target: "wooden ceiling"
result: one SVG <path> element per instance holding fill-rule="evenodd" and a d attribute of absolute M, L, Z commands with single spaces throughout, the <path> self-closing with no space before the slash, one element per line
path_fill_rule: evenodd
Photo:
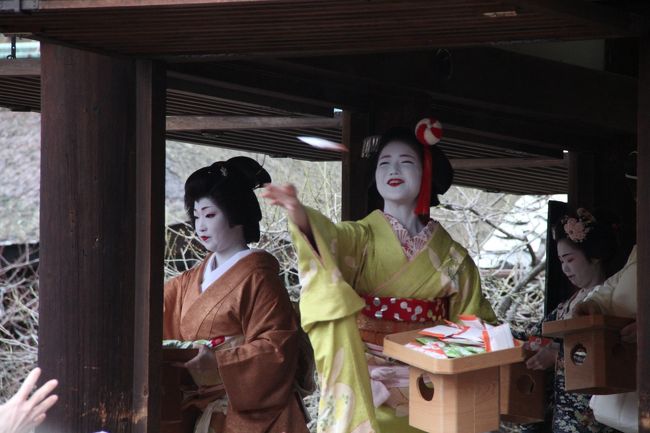
<path fill-rule="evenodd" d="M 635 15 L 580 0 L 249 0 L 121 0 L 19 0 L 3 2 L 6 14 L 0 13 L 0 33 L 30 34 L 35 39 L 52 40 L 77 46 L 130 55 L 167 58 L 194 57 L 227 58 L 233 56 L 292 56 L 344 54 L 397 51 L 527 41 L 593 39 L 632 35 L 637 24 Z M 21 14 L 11 13 L 6 9 L 15 4 L 21 5 Z"/>
<path fill-rule="evenodd" d="M 446 125 L 442 147 L 457 166 L 455 183 L 490 190 L 526 194 L 566 193 L 569 170 L 562 149 L 605 149 L 613 143 L 620 145 L 634 129 L 636 80 L 489 49 L 458 50 L 453 47 L 556 40 L 600 39 L 634 35 L 643 21 L 635 10 L 612 7 L 607 2 L 575 0 L 160 0 L 25 0 L 0 3 L 0 33 L 26 35 L 31 38 L 109 54 L 162 59 L 168 63 L 167 116 L 213 115 L 327 118 L 338 108 L 367 111 L 380 100 L 392 99 L 397 105 L 424 98 Z M 312 160 L 337 160 L 341 155 L 309 147 L 295 138 L 299 135 L 313 135 L 341 142 L 341 127 L 168 131 L 167 138 L 171 139 Z M 19 110 L 40 110 L 40 81 L 34 67 L 0 61 L 0 105 Z M 453 72 L 442 78 L 433 53 L 440 48 L 453 51 Z M 618 107 L 612 112 L 597 102 L 606 100 Z M 501 168 L 480 162 L 487 160 L 504 160 Z M 6 9 L 19 3 L 21 11 Z"/>
<path fill-rule="evenodd" d="M 567 188 L 568 167 L 561 151 L 538 148 L 538 153 L 532 150 L 524 151 L 517 147 L 517 139 L 512 142 L 505 141 L 506 137 L 500 137 L 498 145 L 490 144 L 491 140 L 479 131 L 448 124 L 441 147 L 452 161 L 477 161 L 487 159 L 516 159 L 521 165 L 502 168 L 456 168 L 455 184 L 480 188 L 491 191 L 501 191 L 523 194 L 565 193 Z M 301 135 L 315 136 L 341 142 L 341 128 L 311 128 L 307 129 L 260 129 L 217 131 L 167 131 L 167 139 L 268 154 L 275 157 L 289 157 L 317 161 L 340 160 L 340 154 L 311 148 L 295 138 Z M 220 98 L 168 87 L 167 96 L 167 115 L 205 115 L 226 114 L 234 116 L 250 115 L 263 116 L 295 116 L 300 114 L 258 105 Z M 0 106 L 9 107 L 15 110 L 40 111 L 40 80 L 38 76 L 10 77 L 0 77 Z M 557 164 L 536 166 L 534 159 L 543 157 L 547 163 L 553 158 L 557 159 Z M 181 87 L 179 82 L 175 87 Z"/>

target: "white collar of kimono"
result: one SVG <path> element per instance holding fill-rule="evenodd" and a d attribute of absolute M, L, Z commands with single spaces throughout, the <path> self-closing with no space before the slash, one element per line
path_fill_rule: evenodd
<path fill-rule="evenodd" d="M 232 255 L 228 260 L 214 268 L 213 266 L 216 262 L 216 258 L 214 252 L 210 257 L 205 267 L 203 275 L 203 280 L 201 284 L 201 292 L 203 292 L 212 284 L 239 261 L 250 254 L 260 250 L 256 249 L 248 249 L 248 248 Z"/>

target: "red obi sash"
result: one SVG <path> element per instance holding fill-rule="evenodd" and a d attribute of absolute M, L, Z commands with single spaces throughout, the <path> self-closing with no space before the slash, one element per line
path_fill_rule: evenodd
<path fill-rule="evenodd" d="M 362 295 L 367 306 L 362 310 L 362 314 L 373 319 L 401 322 L 433 322 L 448 318 L 449 305 L 449 301 L 448 297 L 436 298 L 432 300 L 424 300 L 409 298 L 380 297 L 369 295 Z"/>

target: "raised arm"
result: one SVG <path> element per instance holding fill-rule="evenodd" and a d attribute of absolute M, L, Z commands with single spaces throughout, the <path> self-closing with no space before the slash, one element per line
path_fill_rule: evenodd
<path fill-rule="evenodd" d="M 277 185 L 269 183 L 265 187 L 262 196 L 269 204 L 279 206 L 286 210 L 289 218 L 300 230 L 304 234 L 311 240 L 313 236 L 306 210 L 298 198 L 295 186 L 291 184 Z"/>

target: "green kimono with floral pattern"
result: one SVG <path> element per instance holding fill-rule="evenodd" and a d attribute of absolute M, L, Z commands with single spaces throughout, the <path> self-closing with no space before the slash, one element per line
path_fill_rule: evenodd
<path fill-rule="evenodd" d="M 408 426 L 408 417 L 397 417 L 393 409 L 383 406 L 376 409 L 373 404 L 364 345 L 357 329 L 356 316 L 366 305 L 360 294 L 371 294 L 375 296 L 410 298 L 430 300 L 440 297 L 449 297 L 449 320 L 456 320 L 459 314 L 474 314 L 488 321 L 495 321 L 495 316 L 488 302 L 482 295 L 478 270 L 465 249 L 452 238 L 438 223 L 429 242 L 409 262 L 390 224 L 381 211 L 375 211 L 361 221 L 334 224 L 316 210 L 306 208 L 317 251 L 296 225 L 290 227 L 294 244 L 297 250 L 302 287 L 300 306 L 302 326 L 308 334 L 314 349 L 316 364 L 321 384 L 318 425 L 318 433 L 365 433 L 369 432 L 384 433 L 420 431 Z"/>

